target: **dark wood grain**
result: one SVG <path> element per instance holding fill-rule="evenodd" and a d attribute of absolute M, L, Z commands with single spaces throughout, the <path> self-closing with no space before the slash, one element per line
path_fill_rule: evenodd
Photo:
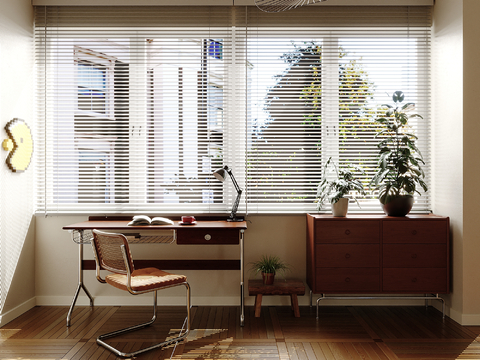
<path fill-rule="evenodd" d="M 318 322 L 315 318 L 315 310 L 305 306 L 298 307 L 302 316 L 296 319 L 289 306 L 269 306 L 256 318 L 252 306 L 246 306 L 245 327 L 239 327 L 238 306 L 194 306 L 192 310 L 192 330 L 186 342 L 177 346 L 142 354 L 136 359 L 239 359 L 326 360 L 397 360 L 401 359 L 416 360 L 432 359 L 453 360 L 480 358 L 479 327 L 462 326 L 447 317 L 444 321 L 440 312 L 432 307 L 416 306 L 369 306 L 347 307 L 335 306 L 321 307 Z M 71 327 L 67 328 L 64 321 L 69 307 L 47 306 L 34 308 L 0 328 L 0 358 L 11 359 L 116 359 L 111 353 L 95 343 L 95 339 L 98 334 L 151 318 L 151 308 L 142 306 L 97 306 L 93 308 L 82 306 L 75 308 Z M 112 344 L 128 352 L 163 339 L 180 327 L 185 315 L 184 306 L 158 306 L 158 321 L 149 327 L 113 340 Z"/>

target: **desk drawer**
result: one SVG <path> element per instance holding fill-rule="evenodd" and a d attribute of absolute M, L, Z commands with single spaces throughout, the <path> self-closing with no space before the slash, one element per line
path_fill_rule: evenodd
<path fill-rule="evenodd" d="M 204 244 L 209 245 L 216 245 L 239 244 L 239 229 L 208 229 L 202 228 L 198 229 L 192 228 L 194 225 L 190 226 L 192 227 L 177 230 L 177 244 L 180 245 Z"/>

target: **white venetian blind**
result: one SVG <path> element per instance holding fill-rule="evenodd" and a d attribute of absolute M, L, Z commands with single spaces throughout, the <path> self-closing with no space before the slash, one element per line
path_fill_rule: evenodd
<path fill-rule="evenodd" d="M 39 148 L 37 206 L 39 211 L 60 213 L 109 212 L 185 213 L 226 212 L 233 196 L 233 187 L 221 183 L 212 176 L 212 170 L 227 164 L 243 179 L 245 155 L 227 145 L 232 138 L 242 140 L 245 136 L 244 126 L 232 126 L 245 121 L 243 101 L 230 102 L 239 93 L 243 93 L 244 75 L 231 69 L 245 61 L 232 50 L 236 44 L 231 7 L 36 7 L 35 26 L 36 58 L 38 73 L 37 91 Z M 227 77 L 228 72 L 236 75 Z"/>
<path fill-rule="evenodd" d="M 221 184 L 210 174 L 217 168 L 228 164 L 244 192 L 238 212 L 260 213 L 316 211 L 315 195 L 325 161 L 331 156 L 341 167 L 351 164 L 363 168 L 365 186 L 374 173 L 377 154 L 373 117 L 379 104 L 392 102 L 388 95 L 400 89 L 425 119 L 412 124 L 425 160 L 426 182 L 430 176 L 429 86 L 431 6 L 380 6 L 364 7 L 308 6 L 282 13 L 263 13 L 255 7 L 216 6 L 168 7 L 38 6 L 36 10 L 35 34 L 37 73 L 37 113 L 39 120 L 37 148 L 38 210 L 47 213 L 114 213 L 142 211 L 148 213 L 208 213 L 229 212 L 236 195 L 230 179 Z M 375 193 L 370 190 L 360 200 L 362 213 L 380 211 Z M 430 204 L 428 193 L 416 197 L 414 211 L 428 211 Z"/>
<path fill-rule="evenodd" d="M 271 15 L 249 7 L 247 16 L 248 60 L 250 67 L 249 99 L 248 198 L 248 212 L 303 212 L 316 210 L 315 200 L 317 187 L 323 176 L 323 166 L 330 157 L 341 167 L 356 166 L 364 170 L 363 182 L 367 190 L 367 196 L 358 197 L 361 208 L 352 203 L 348 211 L 372 212 L 381 211 L 376 193 L 368 185 L 375 171 L 378 152 L 374 135 L 377 128 L 372 120 L 380 104 L 392 103 L 391 96 L 397 89 L 405 93 L 407 101 L 415 103 L 417 111 L 425 120 L 411 122 L 413 132 L 419 137 L 418 143 L 425 160 L 426 183 L 430 182 L 430 137 L 429 124 L 430 94 L 430 33 L 431 19 L 431 7 L 303 7 L 292 11 Z M 415 197 L 414 211 L 427 211 L 431 208 L 428 194 Z M 328 210 L 331 204 L 327 203 L 323 209 Z"/>

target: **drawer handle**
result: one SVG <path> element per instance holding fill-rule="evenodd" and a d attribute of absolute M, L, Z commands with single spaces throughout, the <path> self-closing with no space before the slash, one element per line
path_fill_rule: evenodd
<path fill-rule="evenodd" d="M 345 258 L 348 259 L 352 256 L 348 253 L 346 255 L 345 253 Z"/>
<path fill-rule="evenodd" d="M 350 230 L 347 229 L 345 232 L 346 235 L 350 235 L 351 231 L 350 233 Z"/>
<path fill-rule="evenodd" d="M 351 281 L 351 280 L 348 276 L 346 279 L 345 277 L 345 282 L 347 282 L 347 283 Z"/>
<path fill-rule="evenodd" d="M 211 240 L 211 235 L 210 234 L 206 234 L 204 237 L 205 240 L 207 241 Z"/>
<path fill-rule="evenodd" d="M 413 278 L 412 281 L 414 283 L 418 282 L 417 281 L 417 278 Z"/>
<path fill-rule="evenodd" d="M 416 235 L 417 233 L 416 229 L 415 231 L 414 229 L 412 232 L 412 235 Z"/>
<path fill-rule="evenodd" d="M 412 259 L 416 259 L 417 258 L 417 254 L 412 254 Z"/>

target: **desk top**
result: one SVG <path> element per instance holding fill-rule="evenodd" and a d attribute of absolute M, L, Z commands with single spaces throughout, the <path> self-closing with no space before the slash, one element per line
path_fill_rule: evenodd
<path fill-rule="evenodd" d="M 69 225 L 63 227 L 63 230 L 89 230 L 93 229 L 104 230 L 167 230 L 190 229 L 198 228 L 207 229 L 212 229 L 216 228 L 223 229 L 236 229 L 240 230 L 248 228 L 247 227 L 246 221 L 236 222 L 229 222 L 225 220 L 197 220 L 196 224 L 188 225 L 183 225 L 179 224 L 179 221 L 174 221 L 174 225 L 152 225 L 128 226 L 128 224 L 131 220 L 131 217 L 126 217 L 122 219 L 116 216 L 115 220 L 109 220 L 108 218 L 102 219 L 95 217 L 87 221 Z"/>

